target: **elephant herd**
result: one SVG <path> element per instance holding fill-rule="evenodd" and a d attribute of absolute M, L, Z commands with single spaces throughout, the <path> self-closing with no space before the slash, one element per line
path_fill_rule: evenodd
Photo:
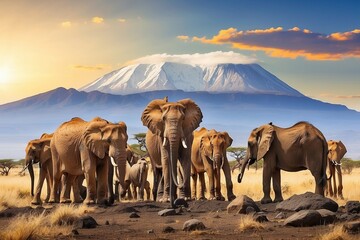
<path fill-rule="evenodd" d="M 140 200 L 144 200 L 144 190 L 150 200 L 150 184 L 147 179 L 150 164 L 153 172 L 153 184 L 152 195 L 154 201 L 170 202 L 172 208 L 176 207 L 178 200 L 205 199 L 205 171 L 208 178 L 208 187 L 210 199 L 225 200 L 221 193 L 221 170 L 224 174 L 229 202 L 235 198 L 229 163 L 227 158 L 226 149 L 231 145 L 233 140 L 228 133 L 204 128 L 197 129 L 202 121 L 203 115 L 198 105 L 190 99 L 184 99 L 177 102 L 169 102 L 167 96 L 164 99 L 155 99 L 146 106 L 141 116 L 141 121 L 148 129 L 146 136 L 146 145 L 150 163 L 143 159 L 136 158 L 127 143 L 128 139 L 127 128 L 125 122 L 113 123 L 98 117 L 88 121 L 76 117 L 60 125 L 53 134 L 43 134 L 39 139 L 31 140 L 26 147 L 25 168 L 28 168 L 31 179 L 32 204 L 41 204 L 41 191 L 45 178 L 47 183 L 47 194 L 45 202 L 53 203 L 82 202 L 86 204 L 112 204 L 116 198 L 124 198 L 132 183 L 133 192 L 129 194 Z M 243 179 L 245 168 L 260 159 L 264 158 L 263 179 L 263 194 L 262 203 L 272 202 L 270 195 L 270 183 L 272 179 L 275 196 L 274 202 L 282 201 L 280 170 L 295 171 L 309 169 L 315 179 L 315 192 L 323 195 L 327 179 L 329 183 L 327 192 L 331 195 L 342 197 L 342 186 L 340 160 L 346 152 L 346 148 L 341 142 L 331 141 L 327 143 L 322 133 L 314 126 L 306 122 L 300 122 L 289 128 L 281 128 L 270 123 L 254 129 L 250 134 L 245 158 L 241 162 L 238 183 Z M 34 174 L 33 165 L 39 163 L 39 179 L 34 194 Z M 331 188 L 331 183 L 326 176 L 327 166 L 329 175 L 334 177 L 334 192 Z M 339 176 L 339 186 L 336 190 L 335 169 Z M 199 192 L 197 192 L 197 182 L 198 178 L 200 183 Z M 86 190 L 82 185 L 84 178 L 86 182 Z M 73 192 L 72 201 L 70 196 L 71 188 Z"/>

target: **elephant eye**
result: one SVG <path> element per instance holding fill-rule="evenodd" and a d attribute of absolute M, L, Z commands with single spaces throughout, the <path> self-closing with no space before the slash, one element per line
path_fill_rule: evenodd
<path fill-rule="evenodd" d="M 111 139 L 110 136 L 107 140 L 108 143 L 111 143 Z"/>

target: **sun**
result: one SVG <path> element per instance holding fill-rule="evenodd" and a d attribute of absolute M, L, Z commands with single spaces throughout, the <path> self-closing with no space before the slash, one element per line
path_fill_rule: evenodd
<path fill-rule="evenodd" d="M 5 83 L 9 81 L 10 79 L 10 74 L 11 76 L 9 68 L 3 66 L 1 67 L 0 65 L 0 83 Z"/>

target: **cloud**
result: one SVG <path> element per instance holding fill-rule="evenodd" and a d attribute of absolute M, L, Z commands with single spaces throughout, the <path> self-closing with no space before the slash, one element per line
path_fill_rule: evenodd
<path fill-rule="evenodd" d="M 92 66 L 86 65 L 75 65 L 71 67 L 73 68 L 83 70 L 88 70 L 92 71 L 97 70 L 102 70 L 111 68 L 111 66 L 104 64 L 100 64 Z"/>
<path fill-rule="evenodd" d="M 217 51 L 216 52 L 204 53 L 203 54 L 199 53 L 190 54 L 170 55 L 166 53 L 150 55 L 133 60 L 126 63 L 126 65 L 135 64 L 154 64 L 164 62 L 173 62 L 186 64 L 199 65 L 206 65 L 228 63 L 241 64 L 245 64 L 254 63 L 257 61 L 255 58 L 247 56 L 231 51 L 227 52 Z"/>
<path fill-rule="evenodd" d="M 65 21 L 60 24 L 60 25 L 65 28 L 73 27 L 72 26 L 72 22 L 68 21 Z"/>
<path fill-rule="evenodd" d="M 314 33 L 307 29 L 302 30 L 297 27 L 287 30 L 277 26 L 277 28 L 259 29 L 243 31 L 239 31 L 235 28 L 230 28 L 221 30 L 211 38 L 194 36 L 190 39 L 194 42 L 199 42 L 207 44 L 230 44 L 233 48 L 254 51 L 263 51 L 268 55 L 273 57 L 288 58 L 294 59 L 300 57 L 310 60 L 341 60 L 347 58 L 360 58 L 360 29 L 356 29 L 348 32 L 340 32 L 328 34 Z"/>
<path fill-rule="evenodd" d="M 187 42 L 189 40 L 189 36 L 184 35 L 180 35 L 176 37 L 178 38 L 177 39 Z"/>
<path fill-rule="evenodd" d="M 120 18 L 116 20 L 121 23 L 125 23 L 126 21 L 127 20 L 123 18 Z"/>
<path fill-rule="evenodd" d="M 320 94 L 320 97 L 323 97 L 337 99 L 360 99 L 360 95 L 338 95 L 324 94 Z"/>
<path fill-rule="evenodd" d="M 100 24 L 104 22 L 104 18 L 96 16 L 92 18 L 92 22 L 98 24 Z"/>

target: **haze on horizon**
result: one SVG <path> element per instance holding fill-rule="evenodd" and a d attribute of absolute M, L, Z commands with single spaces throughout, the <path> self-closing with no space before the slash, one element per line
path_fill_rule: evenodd
<path fill-rule="evenodd" d="M 93 81 L 99 77 L 126 64 L 161 56 L 173 57 L 178 56 L 215 53 L 234 54 L 233 60 L 256 62 L 285 82 L 305 95 L 327 102 L 343 104 L 360 112 L 360 67 L 360 28 L 358 20 L 360 9 L 360 2 L 354 1 L 345 4 L 333 1 L 279 1 L 272 3 L 264 0 L 211 2 L 202 0 L 196 1 L 164 1 L 160 0 L 148 1 L 132 0 L 110 1 L 86 0 L 72 1 L 32 1 L 21 0 L 0 2 L 0 104 L 6 103 L 59 87 L 79 88 Z"/>

